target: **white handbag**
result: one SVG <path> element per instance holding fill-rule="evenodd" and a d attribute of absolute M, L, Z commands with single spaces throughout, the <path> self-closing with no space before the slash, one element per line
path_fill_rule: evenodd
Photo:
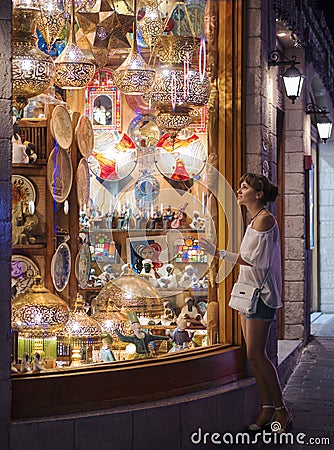
<path fill-rule="evenodd" d="M 257 305 L 261 292 L 268 277 L 271 265 L 267 272 L 261 287 L 255 287 L 244 283 L 238 282 L 235 283 L 232 290 L 230 299 L 229 304 L 230 307 L 237 310 L 242 313 L 249 314 L 254 314 L 257 309 Z"/>

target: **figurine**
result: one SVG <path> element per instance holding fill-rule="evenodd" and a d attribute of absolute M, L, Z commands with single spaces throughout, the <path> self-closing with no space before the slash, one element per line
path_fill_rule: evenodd
<path fill-rule="evenodd" d="M 27 155 L 29 159 L 29 164 L 31 164 L 35 163 L 37 159 L 37 155 L 35 151 L 35 146 L 32 142 L 26 141 L 22 144 L 26 147 L 25 152 Z"/>
<path fill-rule="evenodd" d="M 193 229 L 202 230 L 206 229 L 205 228 L 205 219 L 200 217 L 199 213 L 196 211 L 194 211 L 194 216 L 192 221 L 189 226 Z"/>
<path fill-rule="evenodd" d="M 186 208 L 188 205 L 187 201 L 183 206 L 180 206 L 179 210 L 175 213 L 174 214 L 173 219 L 171 222 L 171 228 L 174 229 L 180 228 L 183 229 L 187 228 L 187 215 L 185 212 Z"/>
<path fill-rule="evenodd" d="M 168 325 L 176 324 L 176 314 L 170 302 L 171 301 L 165 301 L 163 302 L 164 306 L 164 313 L 161 317 L 161 324 L 165 326 L 170 326 Z"/>
<path fill-rule="evenodd" d="M 190 336 L 189 334 L 186 330 L 187 324 L 185 320 L 181 318 L 179 318 L 177 322 L 177 327 L 173 332 L 171 336 L 174 345 L 169 352 L 170 353 L 180 351 L 188 348 L 188 343 L 192 341 L 193 332 Z"/>
<path fill-rule="evenodd" d="M 15 363 L 13 355 L 11 355 L 11 373 L 18 373 L 18 369 L 15 367 Z"/>
<path fill-rule="evenodd" d="M 114 279 L 115 279 L 115 275 L 113 273 L 113 266 L 110 264 L 108 264 L 103 267 L 103 271 L 104 270 L 98 277 L 103 285 L 101 286 L 104 286 L 110 281 Z"/>
<path fill-rule="evenodd" d="M 34 355 L 33 364 L 33 372 L 39 372 L 43 370 L 43 368 L 41 364 L 40 359 L 41 358 L 40 354 L 36 352 Z"/>
<path fill-rule="evenodd" d="M 142 261 L 143 268 L 142 269 L 139 275 L 140 276 L 145 277 L 154 287 L 158 287 L 158 281 L 156 277 L 156 273 L 155 273 L 153 264 L 152 260 L 147 258 Z"/>
<path fill-rule="evenodd" d="M 13 163 L 24 164 L 28 164 L 29 162 L 29 157 L 26 152 L 26 146 L 22 143 L 21 138 L 19 134 L 20 128 L 16 120 L 16 116 L 13 116 L 13 126 L 12 147 L 12 161 Z"/>
<path fill-rule="evenodd" d="M 20 371 L 23 372 L 31 372 L 31 368 L 29 362 L 29 354 L 25 352 L 24 354 L 23 352 L 22 358 Z"/>
<path fill-rule="evenodd" d="M 168 206 L 163 215 L 163 227 L 164 229 L 168 229 L 171 228 L 171 223 L 174 217 L 173 211 L 172 210 L 171 205 L 168 205 Z"/>
<path fill-rule="evenodd" d="M 182 308 L 180 314 L 178 318 L 183 319 L 193 319 L 197 321 L 201 320 L 201 316 L 196 306 L 194 306 L 194 299 L 191 297 L 186 297 L 185 300 L 185 304 Z"/>
<path fill-rule="evenodd" d="M 123 229 L 124 225 L 126 211 L 125 210 L 125 206 L 123 205 L 121 205 L 121 208 L 118 214 L 117 223 L 117 228 L 119 229 Z"/>
<path fill-rule="evenodd" d="M 166 274 L 158 279 L 158 283 L 161 288 L 176 288 L 177 286 L 177 281 L 176 276 L 174 273 L 174 265 L 169 263 L 165 265 L 166 269 Z"/>
<path fill-rule="evenodd" d="M 163 221 L 161 211 L 160 211 L 158 206 L 155 206 L 154 209 L 153 213 L 150 218 L 150 229 L 156 229 L 160 227 L 162 228 Z"/>
<path fill-rule="evenodd" d="M 200 284 L 199 279 L 195 271 L 194 267 L 190 264 L 185 266 L 185 271 L 182 276 L 179 282 L 179 286 L 185 288 L 189 288 L 189 287 L 193 288 L 200 287 Z"/>
<path fill-rule="evenodd" d="M 29 211 L 29 206 L 25 205 L 24 201 L 20 198 L 16 198 L 16 192 L 13 188 L 13 198 L 12 221 L 12 244 L 36 244 L 36 238 L 32 233 L 35 228 L 37 228 L 39 221 L 37 215 Z"/>
<path fill-rule="evenodd" d="M 133 357 L 133 359 L 137 359 L 150 358 L 155 357 L 149 347 L 150 342 L 153 342 L 159 340 L 167 340 L 170 338 L 166 336 L 160 336 L 148 334 L 141 330 L 141 326 L 136 313 L 131 311 L 128 315 L 130 322 L 130 327 L 133 332 L 133 335 L 124 335 L 116 328 L 115 332 L 118 337 L 122 342 L 126 342 L 134 344 L 136 348 L 136 352 Z"/>
<path fill-rule="evenodd" d="M 102 221 L 102 214 L 100 210 L 98 205 L 97 204 L 94 208 L 94 209 L 91 214 L 90 218 L 93 223 L 95 229 L 99 229 Z"/>
<path fill-rule="evenodd" d="M 92 268 L 90 270 L 89 281 L 91 286 L 94 287 L 102 287 L 102 283 L 100 277 L 102 275 L 96 276 L 96 269 Z"/>
<path fill-rule="evenodd" d="M 105 332 L 102 336 L 102 344 L 103 344 L 100 350 L 100 359 L 104 362 L 111 362 L 116 361 L 116 359 L 110 347 L 112 343 L 112 338 L 110 334 Z"/>
<path fill-rule="evenodd" d="M 90 221 L 88 216 L 85 211 L 80 211 L 79 222 L 80 224 L 80 228 L 84 230 L 88 230 L 90 227 Z"/>

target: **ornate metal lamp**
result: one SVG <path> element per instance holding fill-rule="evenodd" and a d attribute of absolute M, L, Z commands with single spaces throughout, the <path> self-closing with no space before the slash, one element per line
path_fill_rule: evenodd
<path fill-rule="evenodd" d="M 41 275 L 35 275 L 32 286 L 29 290 L 15 298 L 12 302 L 12 325 L 13 329 L 29 336 L 44 335 L 54 335 L 63 328 L 69 317 L 69 309 L 67 303 L 59 297 L 53 294 L 43 286 Z"/>
<path fill-rule="evenodd" d="M 162 66 L 157 69 L 156 80 L 148 97 L 152 103 L 160 112 L 157 118 L 157 125 L 168 132 L 174 141 L 177 133 L 191 123 L 191 111 L 195 108 L 203 106 L 209 101 L 210 91 L 210 81 L 202 69 L 190 68 L 192 57 L 194 53 L 198 48 L 200 43 L 200 39 L 196 38 L 194 30 L 184 1 L 178 0 L 174 5 L 178 13 L 179 21 L 183 14 L 186 19 L 192 36 L 172 35 L 162 36 L 155 46 Z M 167 23 L 171 15 L 169 15 L 165 22 Z M 180 31 L 180 26 L 175 27 L 181 32 Z"/>
<path fill-rule="evenodd" d="M 111 281 L 104 287 L 102 289 L 97 297 L 97 305 L 106 304 L 111 301 L 115 304 L 122 314 L 126 315 L 132 311 L 136 312 L 140 320 L 159 320 L 164 311 L 163 302 L 157 290 L 145 279 L 137 275 L 128 267 L 123 275 Z"/>
<path fill-rule="evenodd" d="M 55 62 L 56 69 L 55 78 L 55 84 L 63 89 L 81 89 L 86 87 L 93 77 L 95 72 L 95 67 L 94 63 L 85 57 L 76 42 L 74 27 L 74 0 L 72 0 L 71 17 L 71 24 L 68 43 L 64 50 L 57 58 Z"/>
<path fill-rule="evenodd" d="M 286 70 L 282 76 L 283 81 L 285 90 L 287 96 L 292 102 L 294 104 L 296 99 L 300 97 L 303 84 L 305 77 L 295 66 L 301 63 L 297 59 L 295 55 L 292 55 L 291 59 L 287 58 L 286 55 L 279 50 L 275 49 L 269 55 L 268 66 L 275 66 L 290 65 L 290 67 Z"/>
<path fill-rule="evenodd" d="M 143 4 L 144 17 L 138 21 L 138 29 L 140 33 L 141 31 L 142 38 L 146 44 L 150 47 L 154 46 L 162 34 L 164 30 L 163 22 L 158 6 L 157 0 L 143 0 L 142 4 Z"/>
<path fill-rule="evenodd" d="M 124 93 L 128 95 L 138 95 L 147 93 L 151 90 L 155 76 L 155 71 L 148 66 L 138 51 L 137 38 L 136 13 L 137 15 L 136 0 L 135 0 L 134 5 L 135 19 L 133 35 L 133 44 L 129 54 L 125 60 L 113 73 L 114 82 L 119 89 Z"/>
<path fill-rule="evenodd" d="M 73 338 L 80 338 L 85 339 L 89 338 L 100 337 L 102 332 L 100 325 L 98 324 L 96 320 L 89 316 L 87 314 L 84 308 L 84 301 L 83 297 L 79 294 L 77 294 L 77 298 L 75 304 L 75 310 L 70 312 L 69 317 L 61 333 L 61 334 L 69 336 Z"/>
<path fill-rule="evenodd" d="M 333 123 L 328 119 L 329 110 L 328 112 L 324 106 L 323 108 L 319 107 L 313 103 L 309 103 L 306 107 L 306 114 L 311 114 L 316 116 L 316 123 L 320 139 L 325 143 L 327 142 L 331 135 Z"/>
<path fill-rule="evenodd" d="M 13 48 L 12 71 L 13 99 L 13 106 L 21 111 L 28 103 L 28 98 L 38 95 L 46 91 L 52 81 L 54 73 L 54 64 L 50 56 L 47 55 L 36 46 L 37 39 L 35 35 L 36 31 L 37 21 L 40 14 L 37 0 L 29 1 L 15 1 L 13 12 Z"/>

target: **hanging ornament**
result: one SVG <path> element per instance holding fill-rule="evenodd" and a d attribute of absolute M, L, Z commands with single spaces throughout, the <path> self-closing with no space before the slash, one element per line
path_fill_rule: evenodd
<path fill-rule="evenodd" d="M 159 194 L 160 188 L 158 180 L 152 175 L 149 169 L 143 169 L 141 177 L 139 177 L 135 184 L 134 191 L 135 198 L 137 205 L 143 209 L 152 206 L 154 202 L 157 198 Z"/>
<path fill-rule="evenodd" d="M 55 84 L 62 89 L 81 89 L 87 86 L 87 85 L 93 77 L 95 72 L 95 65 L 83 55 L 81 50 L 76 43 L 74 28 L 74 0 L 72 0 L 71 19 L 71 24 L 68 43 L 64 50 L 57 58 L 55 62 L 56 69 L 55 78 Z"/>
<path fill-rule="evenodd" d="M 81 10 L 77 13 L 77 19 L 80 26 L 80 30 L 84 37 L 88 42 L 90 50 L 94 57 L 96 62 L 101 70 L 108 63 L 108 58 L 112 49 L 120 49 L 129 48 L 130 45 L 126 35 L 128 31 L 132 27 L 134 19 L 134 15 L 119 14 L 108 0 L 103 0 L 88 12 Z"/>

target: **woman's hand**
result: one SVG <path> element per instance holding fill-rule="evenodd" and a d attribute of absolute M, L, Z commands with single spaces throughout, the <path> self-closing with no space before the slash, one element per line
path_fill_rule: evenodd
<path fill-rule="evenodd" d="M 218 253 L 216 246 L 211 242 L 208 240 L 204 238 L 201 238 L 199 241 L 200 246 L 209 254 L 212 256 L 220 256 L 216 253 Z"/>

